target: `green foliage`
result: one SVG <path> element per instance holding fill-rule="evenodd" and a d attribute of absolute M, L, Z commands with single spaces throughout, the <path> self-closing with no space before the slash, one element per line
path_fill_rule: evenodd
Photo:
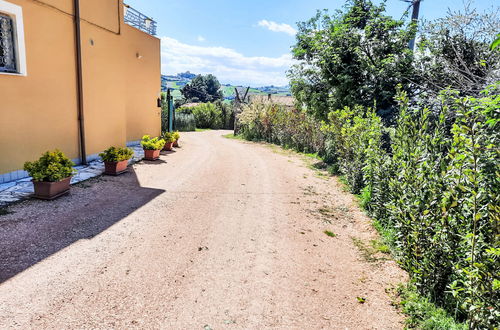
<path fill-rule="evenodd" d="M 180 135 L 179 131 L 175 131 L 174 133 L 173 131 L 173 137 L 174 141 L 176 141 L 180 139 Z"/>
<path fill-rule="evenodd" d="M 174 133 L 169 132 L 165 131 L 166 132 L 162 132 L 161 138 L 166 142 L 164 143 L 170 143 L 175 142 L 175 140 Z"/>
<path fill-rule="evenodd" d="M 493 50 L 494 50 L 500 46 L 500 34 L 497 34 L 496 38 L 492 43 L 490 46 L 490 49 Z"/>
<path fill-rule="evenodd" d="M 60 151 L 56 149 L 57 150 L 45 152 L 37 161 L 31 162 L 27 162 L 24 164 L 24 168 L 35 181 L 56 182 L 74 175 L 77 172 L 72 168 L 75 164 Z"/>
<path fill-rule="evenodd" d="M 330 156 L 338 168 L 340 172 L 344 174 L 346 180 L 353 193 L 358 194 L 365 185 L 365 180 L 370 180 L 374 165 L 369 162 L 368 154 L 381 147 L 380 145 L 382 130 L 382 122 L 373 109 L 357 106 L 352 109 L 348 107 L 330 112 L 328 116 L 328 122 L 323 126 L 323 130 L 326 134 L 327 139 L 333 148 L 335 154 Z"/>
<path fill-rule="evenodd" d="M 226 129 L 234 129 L 235 116 L 234 109 L 234 104 L 232 103 L 225 103 L 218 101 L 217 100 L 216 105 L 221 111 L 221 120 L 222 124 L 221 128 Z"/>
<path fill-rule="evenodd" d="M 300 61 L 289 73 L 293 93 L 299 102 L 306 105 L 309 111 L 319 118 L 325 120 L 331 109 L 340 109 L 345 106 L 352 107 L 359 105 L 370 107 L 376 104 L 376 110 L 385 117 L 391 118 L 396 105 L 394 101 L 395 87 L 413 75 L 413 54 L 408 48 L 408 42 L 413 38 L 415 30 L 412 25 L 405 25 L 403 21 L 398 21 L 384 14 L 385 6 L 383 2 L 379 7 L 368 0 L 352 0 L 347 3 L 344 11 L 338 11 L 333 15 L 319 11 L 316 16 L 309 20 L 298 24 L 297 42 L 293 49 L 294 58 Z"/>
<path fill-rule="evenodd" d="M 466 319 L 472 328 L 488 327 L 500 321 L 500 313 L 497 303 L 500 299 L 500 292 L 495 286 L 499 279 L 500 270 L 499 253 L 499 220 L 500 200 L 499 196 L 500 154 L 497 147 L 500 142 L 499 111 L 500 97 L 493 87 L 480 98 L 460 97 L 455 93 L 447 91 L 441 94 L 441 106 L 438 113 L 433 113 L 428 109 L 410 109 L 405 93 L 400 94 L 401 111 L 392 144 L 391 154 L 380 151 L 372 156 L 375 163 L 383 164 L 377 168 L 371 182 L 372 200 L 368 207 L 384 227 L 397 229 L 394 242 L 399 251 L 401 263 L 410 274 L 420 293 L 449 310 L 460 319 Z M 456 115 L 451 130 L 446 120 L 451 112 Z"/>
<path fill-rule="evenodd" d="M 401 307 L 403 312 L 409 316 L 409 317 L 406 321 L 407 328 L 413 328 L 429 330 L 465 330 L 469 328 L 465 324 L 456 322 L 446 311 L 441 308 L 437 308 L 436 305 L 431 302 L 426 298 L 418 294 L 416 288 L 410 285 L 411 286 L 400 286 L 397 290 L 401 300 L 399 304 Z"/>
<path fill-rule="evenodd" d="M 219 101 L 218 102 L 201 104 L 191 107 L 179 107 L 176 114 L 191 114 L 195 116 L 196 128 L 222 129 L 234 129 L 234 122 L 235 118 L 233 106 Z"/>
<path fill-rule="evenodd" d="M 118 162 L 131 159 L 132 158 L 134 153 L 132 149 L 128 148 L 115 147 L 113 146 L 100 153 L 99 155 L 105 163 L 106 162 Z"/>
<path fill-rule="evenodd" d="M 223 100 L 223 95 L 220 84 L 216 77 L 211 74 L 206 75 L 199 75 L 194 78 L 190 83 L 184 86 L 181 90 L 181 92 L 186 102 L 214 102 L 218 100 Z"/>
<path fill-rule="evenodd" d="M 361 193 L 363 204 L 375 219 L 378 227 L 390 240 L 386 243 L 395 249 L 394 254 L 409 274 L 419 293 L 474 328 L 490 328 L 500 322 L 500 312 L 498 304 L 500 300 L 500 149 L 500 83 L 484 91 L 480 97 L 461 97 L 458 92 L 447 90 L 440 94 L 437 105 L 432 108 L 410 106 L 407 94 L 400 89 L 397 96 L 399 115 L 394 128 L 385 128 L 373 109 L 357 106 L 331 111 L 326 121 L 319 123 L 306 112 L 270 104 L 252 104 L 245 107 L 239 117 L 241 135 L 248 140 L 263 140 L 301 151 L 316 152 L 344 177 L 352 192 Z M 382 251 L 373 245 L 373 251 Z"/>
<path fill-rule="evenodd" d="M 174 127 L 180 131 L 195 131 L 196 127 L 196 121 L 195 116 L 191 113 L 176 112 L 175 117 L 175 122 Z"/>
<path fill-rule="evenodd" d="M 254 103 L 244 106 L 238 118 L 239 128 L 239 132 L 246 140 L 264 140 L 272 143 L 279 144 L 287 148 L 292 148 L 301 152 L 312 153 L 316 153 L 323 150 L 324 136 L 320 129 L 322 124 L 316 121 L 304 111 L 271 103 Z"/>
<path fill-rule="evenodd" d="M 244 140 L 244 138 L 240 135 L 235 135 L 234 133 L 230 133 L 230 134 L 223 135 L 224 138 L 238 140 Z"/>
<path fill-rule="evenodd" d="M 415 65 L 417 75 L 411 79 L 417 81 L 422 92 L 431 96 L 438 95 L 442 89 L 449 88 L 459 91 L 461 95 L 478 96 L 487 85 L 500 79 L 500 53 L 490 48 L 491 41 L 500 28 L 500 18 L 497 11 L 489 10 L 484 13 L 478 13 L 472 6 L 466 5 L 461 11 L 449 11 L 445 17 L 423 24 L 421 30 Z"/>
<path fill-rule="evenodd" d="M 142 137 L 141 144 L 144 150 L 162 150 L 165 144 L 165 140 L 158 138 L 159 137 L 152 138 L 148 135 L 145 135 Z"/>
<path fill-rule="evenodd" d="M 196 128 L 203 128 L 218 129 L 223 126 L 222 112 L 221 108 L 212 103 L 205 103 L 189 108 L 181 108 L 177 111 L 180 113 L 186 113 L 194 115 L 196 124 Z"/>
<path fill-rule="evenodd" d="M 335 237 L 338 236 L 334 233 L 328 230 L 325 230 L 324 232 L 327 236 L 331 237 Z"/>

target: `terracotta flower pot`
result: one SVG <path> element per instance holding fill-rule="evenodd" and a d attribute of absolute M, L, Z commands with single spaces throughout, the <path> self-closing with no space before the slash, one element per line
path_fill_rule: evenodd
<path fill-rule="evenodd" d="M 179 147 L 178 140 L 177 140 L 173 143 L 173 147 Z"/>
<path fill-rule="evenodd" d="M 171 151 L 174 144 L 174 142 L 167 142 L 169 143 L 165 143 L 163 150 L 167 151 Z"/>
<path fill-rule="evenodd" d="M 70 183 L 71 177 L 69 177 L 56 182 L 33 181 L 35 194 L 34 193 L 34 197 L 39 199 L 50 200 L 57 198 L 69 192 L 70 188 Z"/>
<path fill-rule="evenodd" d="M 144 159 L 147 160 L 153 161 L 159 159 L 160 154 L 160 150 L 150 150 L 144 149 L 144 155 L 145 153 Z"/>
<path fill-rule="evenodd" d="M 105 166 L 105 174 L 115 176 L 123 173 L 127 171 L 128 160 L 122 160 L 124 161 L 114 162 L 104 162 Z"/>

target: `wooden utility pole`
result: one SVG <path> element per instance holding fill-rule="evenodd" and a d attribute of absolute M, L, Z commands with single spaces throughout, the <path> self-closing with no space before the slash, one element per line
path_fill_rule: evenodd
<path fill-rule="evenodd" d="M 237 88 L 235 88 L 235 92 L 236 96 L 235 98 L 238 103 L 245 103 L 245 100 L 248 94 L 250 87 L 247 87 L 245 94 L 244 94 L 243 98 L 240 98 L 240 95 Z"/>
<path fill-rule="evenodd" d="M 245 99 L 246 100 L 250 87 L 247 87 L 246 91 L 242 98 L 241 99 L 240 94 L 237 88 L 235 86 L 235 92 L 234 113 L 235 117 L 234 128 L 234 134 L 238 134 L 239 130 L 238 119 L 238 115 L 241 113 L 242 109 L 242 104 L 246 103 Z"/>

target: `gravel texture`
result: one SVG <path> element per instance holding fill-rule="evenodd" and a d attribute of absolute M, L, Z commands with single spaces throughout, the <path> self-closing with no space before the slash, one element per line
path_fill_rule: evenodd
<path fill-rule="evenodd" d="M 308 167 L 311 161 L 275 147 L 222 138 L 226 131 L 181 134 L 181 149 L 161 155 L 161 161 L 136 163 L 123 176 L 95 178 L 72 187 L 70 194 L 52 202 L 30 200 L 8 207 L 8 214 L 0 215 L 0 328 L 97 329 L 345 329 L 402 329 L 403 318 L 392 305 L 386 290 L 405 279 L 405 275 L 387 255 L 371 250 L 371 241 L 378 239 L 368 219 L 338 181 Z M 325 230 L 332 232 L 335 237 L 326 236 Z"/>

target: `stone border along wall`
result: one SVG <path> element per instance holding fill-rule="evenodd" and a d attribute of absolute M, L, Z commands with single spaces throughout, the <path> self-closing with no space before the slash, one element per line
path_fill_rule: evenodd
<path fill-rule="evenodd" d="M 0 184 L 0 207 L 4 207 L 11 203 L 23 200 L 34 193 L 31 177 L 24 177 L 26 178 L 18 179 L 13 181 Z M 99 158 L 92 161 L 86 166 L 81 165 L 73 167 L 77 170 L 77 174 L 74 175 L 71 180 L 71 184 L 75 184 L 101 175 L 104 171 L 104 163 Z M 127 145 L 134 150 L 134 154 L 133 158 L 129 160 L 129 165 L 140 161 L 144 156 L 144 152 L 140 144 L 135 143 Z"/>

